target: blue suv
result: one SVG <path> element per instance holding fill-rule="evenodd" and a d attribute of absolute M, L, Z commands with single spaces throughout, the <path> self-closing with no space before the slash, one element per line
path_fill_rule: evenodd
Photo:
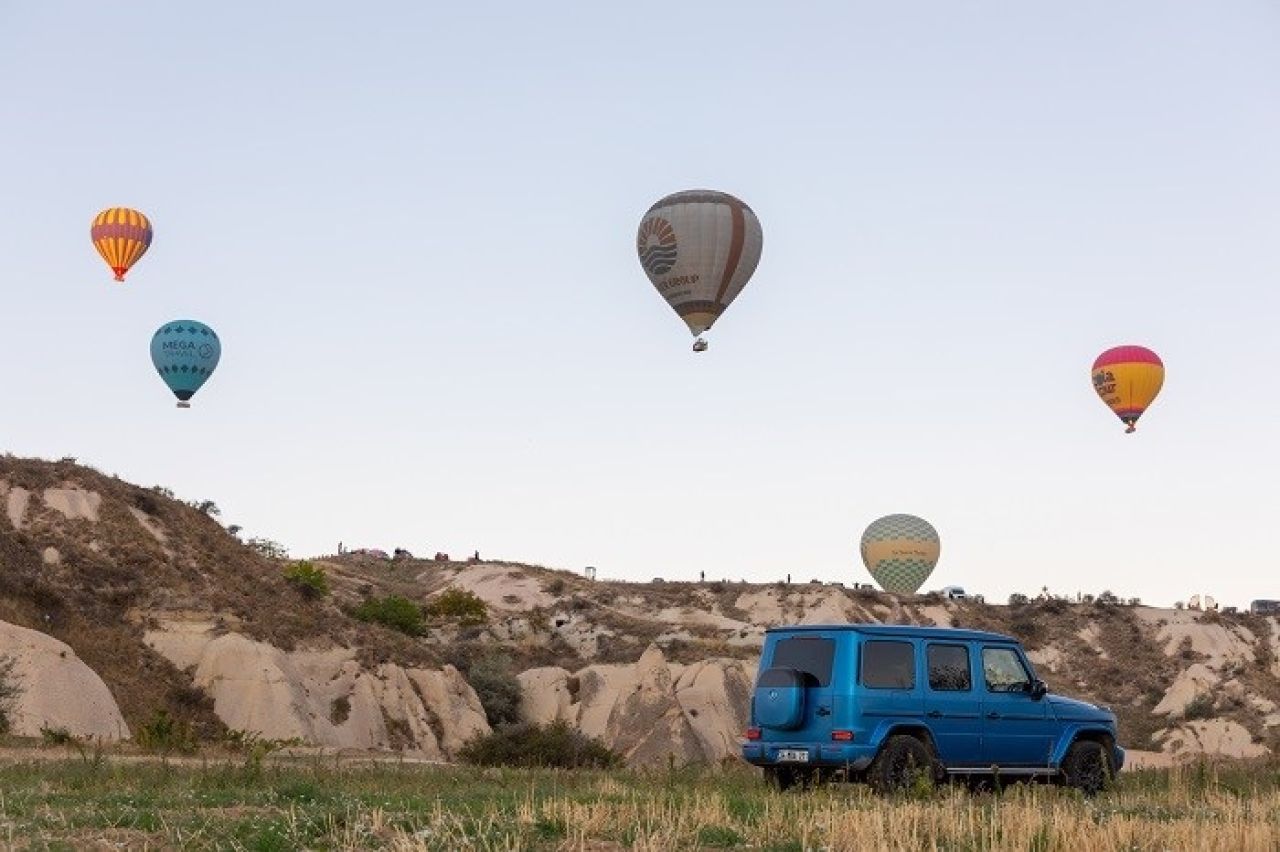
<path fill-rule="evenodd" d="M 952 776 L 1045 777 L 1095 795 L 1123 765 L 1125 751 L 1117 745 L 1116 716 L 1108 709 L 1050 693 L 1036 676 L 1018 641 L 1006 635 L 960 629 L 852 624 L 770 628 L 766 633 L 742 755 L 747 762 L 763 767 L 768 780 L 779 789 L 826 778 L 868 781 L 879 793 L 897 791 L 924 777 L 930 784 Z"/>

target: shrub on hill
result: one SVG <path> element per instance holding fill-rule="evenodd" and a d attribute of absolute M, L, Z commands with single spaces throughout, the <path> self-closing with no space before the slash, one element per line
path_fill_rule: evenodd
<path fill-rule="evenodd" d="M 352 613 L 355 618 L 362 621 L 381 624 L 410 636 L 422 636 L 426 632 L 421 608 L 406 598 L 396 595 L 391 595 L 384 598 L 371 598 L 361 603 Z"/>
<path fill-rule="evenodd" d="M 196 748 L 196 739 L 189 723 L 171 716 L 166 709 L 162 708 L 156 711 L 150 720 L 135 731 L 134 740 L 143 750 L 164 754 L 176 751 L 184 753 L 194 752 Z"/>
<path fill-rule="evenodd" d="M 472 626 L 487 623 L 487 607 L 483 600 L 470 591 L 451 587 L 446 589 L 428 603 L 425 610 L 427 616 L 433 618 L 455 618 L 461 626 Z"/>
<path fill-rule="evenodd" d="M 16 678 L 12 673 L 17 661 L 12 656 L 0 656 L 0 734 L 4 734 L 9 732 L 11 725 L 9 714 L 15 701 L 20 693 L 20 688 Z"/>
<path fill-rule="evenodd" d="M 473 738 L 464 745 L 459 755 L 464 762 L 481 766 L 542 767 L 571 769 L 588 768 L 609 768 L 621 764 L 621 757 L 598 740 L 591 738 L 572 728 L 561 720 L 545 727 L 531 725 L 503 728 L 488 735 Z"/>
<path fill-rule="evenodd" d="M 484 709 L 489 724 L 495 728 L 514 725 L 521 721 L 519 710 L 522 691 L 509 658 L 502 654 L 490 653 L 470 663 L 463 674 L 476 693 Z"/>
<path fill-rule="evenodd" d="M 283 573 L 286 579 L 303 593 L 305 597 L 314 598 L 323 597 L 330 591 L 327 577 L 323 569 L 306 560 L 293 563 L 284 569 Z"/>

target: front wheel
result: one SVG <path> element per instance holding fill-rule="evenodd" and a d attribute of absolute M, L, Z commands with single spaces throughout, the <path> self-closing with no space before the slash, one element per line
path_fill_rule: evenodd
<path fill-rule="evenodd" d="M 1107 749 L 1101 743 L 1091 740 L 1078 740 L 1071 745 L 1062 764 L 1062 770 L 1064 781 L 1067 785 L 1079 789 L 1084 795 L 1092 797 L 1106 789 L 1111 783 L 1113 776 L 1110 756 Z"/>
<path fill-rule="evenodd" d="M 874 791 L 882 795 L 887 795 L 907 791 L 922 778 L 930 789 L 935 784 L 935 765 L 931 751 L 927 745 L 917 738 L 907 735 L 893 735 L 886 740 L 868 770 L 867 780 Z"/>

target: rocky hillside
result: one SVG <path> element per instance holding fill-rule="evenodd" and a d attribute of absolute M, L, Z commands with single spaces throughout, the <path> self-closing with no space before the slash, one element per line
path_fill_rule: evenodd
<path fill-rule="evenodd" d="M 1214 753 L 1247 756 L 1280 751 L 1280 627 L 1274 619 L 1049 599 L 1010 607 L 895 596 L 822 584 L 668 583 L 595 582 L 571 573 L 512 563 L 465 563 L 343 555 L 311 560 L 324 576 L 321 590 L 285 578 L 291 563 L 269 558 L 238 540 L 202 508 L 173 499 L 164 489 L 135 486 L 78 465 L 4 457 L 0 463 L 0 656 L 12 656 L 20 695 L 8 714 L 17 734 L 37 735 L 42 725 L 109 738 L 128 738 L 164 713 L 202 740 L 238 731 L 344 749 L 393 749 L 428 758 L 452 759 L 466 739 L 519 716 L 538 723 L 561 719 L 604 740 L 637 764 L 718 760 L 731 753 L 742 728 L 764 627 L 775 624 L 865 621 L 949 625 L 998 630 L 1022 638 L 1052 689 L 1114 706 L 1126 747 L 1172 755 Z M 429 615 L 401 631 L 367 619 L 388 598 L 408 600 L 414 620 L 425 605 Z M 470 603 L 466 611 L 435 605 L 451 596 Z"/>

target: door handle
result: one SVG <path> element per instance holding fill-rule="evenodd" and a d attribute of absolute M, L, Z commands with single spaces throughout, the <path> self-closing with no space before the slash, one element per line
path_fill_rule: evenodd
<path fill-rule="evenodd" d="M 938 718 L 943 715 L 941 711 L 935 709 L 933 710 L 929 710 L 926 715 L 931 718 Z"/>
<path fill-rule="evenodd" d="M 825 717 L 831 715 L 831 710 L 824 706 L 819 706 L 816 711 L 816 715 Z"/>
<path fill-rule="evenodd" d="M 987 715 L 987 719 L 999 719 L 1001 714 L 995 711 L 990 711 Z"/>

